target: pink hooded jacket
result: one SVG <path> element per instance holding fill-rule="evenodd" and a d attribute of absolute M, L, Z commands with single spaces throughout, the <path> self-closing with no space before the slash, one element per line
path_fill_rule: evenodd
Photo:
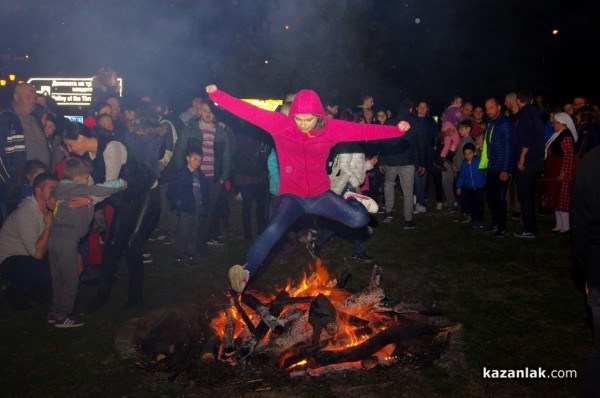
<path fill-rule="evenodd" d="M 283 114 L 262 109 L 231 96 L 223 91 L 218 90 L 210 94 L 210 98 L 219 106 L 267 131 L 274 139 L 279 162 L 280 178 L 279 194 L 289 193 L 302 197 L 311 197 L 319 195 L 330 189 L 330 181 L 326 171 L 326 161 L 331 148 L 336 144 L 343 141 L 363 141 L 397 137 L 406 133 L 395 126 L 389 126 L 370 124 L 360 124 L 332 119 L 326 119 L 324 109 L 317 94 L 311 90 L 302 90 L 297 93 L 291 105 L 289 116 Z M 314 130 L 307 134 L 303 133 L 296 125 L 294 118 L 295 114 L 314 114 L 326 120 L 325 127 L 319 130 Z"/>

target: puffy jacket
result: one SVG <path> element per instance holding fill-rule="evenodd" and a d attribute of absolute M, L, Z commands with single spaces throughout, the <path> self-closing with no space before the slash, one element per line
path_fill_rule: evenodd
<path fill-rule="evenodd" d="M 514 139 L 514 124 L 501 112 L 497 118 L 489 121 L 486 130 L 484 138 L 486 142 L 488 162 L 488 171 L 497 173 L 502 172 L 511 172 L 515 169 L 516 161 Z"/>
<path fill-rule="evenodd" d="M 462 161 L 458 177 L 456 184 L 456 188 L 467 189 L 480 189 L 485 187 L 485 173 L 481 170 L 479 170 L 480 157 L 476 155 L 470 163 L 466 160 Z"/>

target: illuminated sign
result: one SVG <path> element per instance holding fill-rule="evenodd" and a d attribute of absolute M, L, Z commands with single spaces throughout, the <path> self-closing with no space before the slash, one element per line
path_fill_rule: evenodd
<path fill-rule="evenodd" d="M 74 116 L 68 115 L 64 115 L 64 117 L 68 119 L 72 122 L 76 122 L 83 123 L 84 119 L 83 120 L 83 116 L 78 116 L 72 115 Z"/>
<path fill-rule="evenodd" d="M 266 110 L 275 111 L 278 107 L 279 106 L 283 104 L 282 100 L 269 99 L 265 100 L 257 99 L 244 99 L 242 100 L 251 104 Z"/>
<path fill-rule="evenodd" d="M 36 88 L 36 92 L 43 95 L 50 96 L 56 101 L 58 106 L 87 106 L 91 105 L 92 83 L 93 77 L 85 78 L 30 78 L 26 83 L 33 84 Z M 118 92 L 121 97 L 123 84 L 122 78 L 118 78 Z"/>

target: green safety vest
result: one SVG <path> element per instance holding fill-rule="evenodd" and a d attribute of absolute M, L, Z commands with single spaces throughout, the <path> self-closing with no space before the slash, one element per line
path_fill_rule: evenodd
<path fill-rule="evenodd" d="M 491 140 L 494 128 L 494 124 L 491 124 L 491 129 L 489 129 L 489 131 L 486 129 L 484 136 L 480 159 L 479 169 L 482 170 L 486 170 L 488 167 L 488 162 L 489 162 L 487 149 L 488 145 L 488 144 Z M 489 124 L 488 127 L 489 128 Z"/>

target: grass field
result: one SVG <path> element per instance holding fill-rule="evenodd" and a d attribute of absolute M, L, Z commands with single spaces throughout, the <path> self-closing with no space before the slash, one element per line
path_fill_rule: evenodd
<path fill-rule="evenodd" d="M 257 377 L 249 368 L 244 370 L 219 364 L 202 368 L 193 382 L 168 381 L 165 376 L 136 368 L 132 360 L 122 360 L 114 351 L 114 337 L 130 318 L 141 316 L 158 308 L 196 304 L 201 307 L 225 304 L 226 276 L 229 266 L 243 260 L 249 244 L 243 240 L 240 222 L 240 202 L 231 200 L 231 224 L 226 233 L 227 246 L 211 247 L 211 256 L 203 259 L 200 267 L 189 269 L 172 268 L 169 247 L 150 242 L 147 247 L 153 258 L 146 271 L 146 307 L 142 310 L 124 310 L 127 282 L 127 267 L 122 263 L 110 304 L 94 315 L 81 315 L 87 325 L 77 329 L 57 329 L 46 323 L 48 305 L 38 304 L 31 312 L 16 312 L 1 298 L 0 349 L 2 382 L 0 396 L 5 397 L 296 397 L 528 397 L 576 397 L 580 379 L 483 379 L 483 369 L 517 369 L 576 370 L 580 376 L 591 351 L 592 332 L 588 322 L 584 295 L 573 279 L 569 237 L 552 233 L 553 216 L 539 216 L 539 235 L 533 240 L 514 238 L 511 233 L 520 230 L 519 220 L 509 220 L 509 236 L 501 238 L 453 221 L 457 217 L 434 210 L 415 216 L 416 230 L 404 230 L 398 213 L 392 223 L 379 225 L 365 247 L 383 269 L 381 285 L 390 300 L 435 302 L 447 319 L 464 324 L 464 362 L 452 368 L 398 366 L 308 380 L 290 379 L 273 370 L 273 377 L 260 381 L 261 388 L 250 382 Z M 311 260 L 302 244 L 298 243 L 292 250 L 275 256 L 252 281 L 253 287 L 268 291 L 300 277 Z M 325 266 L 332 270 L 341 266 L 352 250 L 348 242 L 335 238 L 321 251 Z M 358 291 L 368 281 L 373 265 L 350 263 L 353 272 L 347 288 Z M 86 306 L 94 293 L 94 287 L 81 285 L 76 313 Z"/>

